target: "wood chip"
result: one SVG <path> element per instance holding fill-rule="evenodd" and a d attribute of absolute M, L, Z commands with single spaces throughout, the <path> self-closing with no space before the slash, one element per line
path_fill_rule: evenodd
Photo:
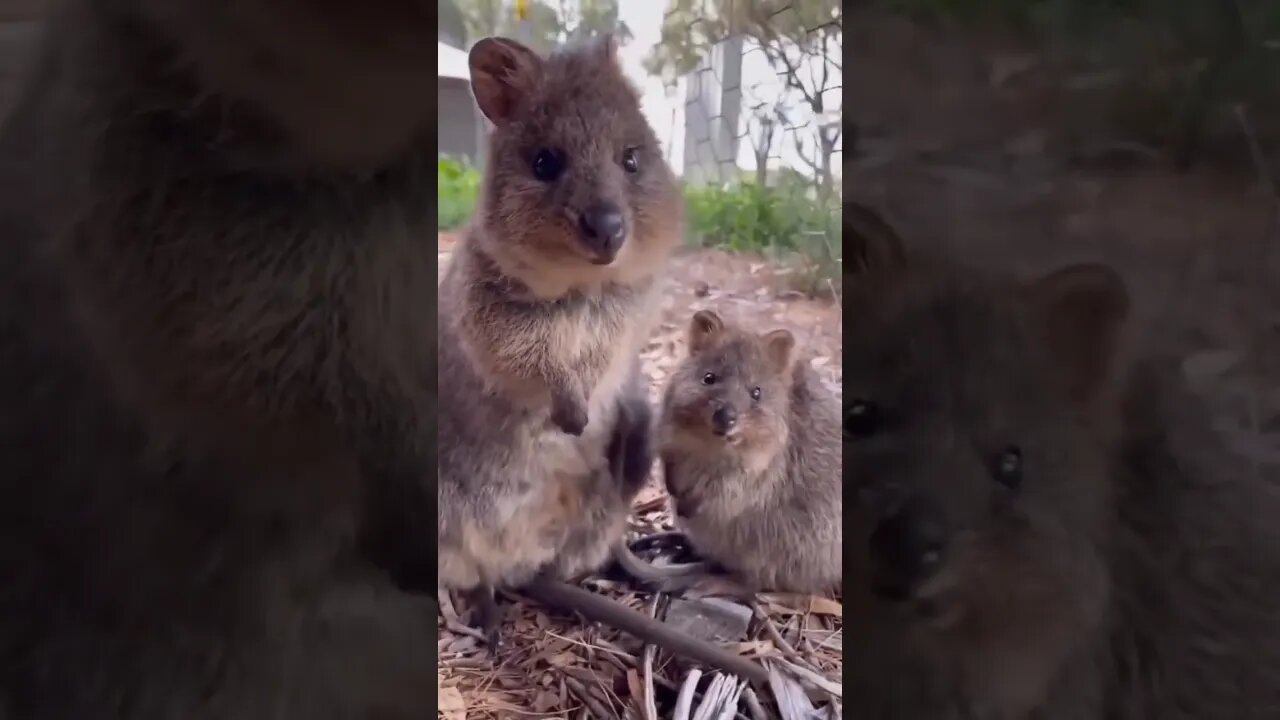
<path fill-rule="evenodd" d="M 446 720 L 466 720 L 467 712 L 467 704 L 458 688 L 454 686 L 439 688 L 437 707 L 438 713 Z"/>
<path fill-rule="evenodd" d="M 562 668 L 573 665 L 578 661 L 578 656 L 575 652 L 569 651 L 564 651 L 546 658 L 546 662 L 553 667 Z"/>
<path fill-rule="evenodd" d="M 812 614 L 829 616 L 842 618 L 842 604 L 834 600 L 818 596 L 810 596 L 808 606 L 808 612 Z"/>

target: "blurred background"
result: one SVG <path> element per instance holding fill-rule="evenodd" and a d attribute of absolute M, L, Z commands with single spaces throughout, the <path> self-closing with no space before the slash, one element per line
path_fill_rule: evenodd
<path fill-rule="evenodd" d="M 6 114 L 13 105 L 23 73 L 38 45 L 42 23 L 49 0 L 0 0 L 0 116 Z"/>
<path fill-rule="evenodd" d="M 686 208 L 685 240 L 667 275 L 661 317 L 640 359 L 655 403 L 673 367 L 685 357 L 685 333 L 694 310 L 708 308 L 760 332 L 784 326 L 795 334 L 804 359 L 838 394 L 841 362 L 841 284 L 840 199 L 844 195 L 843 54 L 842 14 L 837 0 L 745 1 L 723 0 L 536 0 L 524 3 L 523 16 L 513 0 L 442 0 L 439 5 L 439 242 L 442 269 L 476 204 L 484 163 L 486 123 L 475 106 L 469 86 L 467 50 L 477 39 L 494 34 L 514 38 L 542 52 L 612 31 L 618 38 L 623 69 L 642 96 L 642 106 L 682 187 Z M 669 718 L 676 691 L 688 676 L 688 664 L 645 651 L 630 637 L 521 603 L 509 610 L 510 643 L 500 666 L 491 666 L 470 638 L 441 633 L 441 711 L 450 720 L 515 717 L 516 708 L 553 717 Z M 776 598 L 764 608 L 769 620 L 750 622 L 752 609 L 731 603 L 723 616 L 672 600 L 670 606 L 640 608 L 692 634 L 711 634 L 721 642 L 741 641 L 743 653 L 777 654 L 769 629 L 798 649 L 792 657 L 817 676 L 840 681 L 840 604 L 819 598 Z M 698 685 L 699 702 L 737 707 L 745 717 L 839 717 L 839 700 L 820 691 L 808 696 L 795 685 L 773 690 L 789 697 L 750 697 L 740 687 L 717 700 L 719 682 L 708 675 Z M 635 503 L 634 531 L 649 532 L 671 526 L 659 471 Z M 628 583 L 595 578 L 589 584 L 629 605 L 643 601 Z M 644 714 L 651 698 L 655 715 Z"/>
<path fill-rule="evenodd" d="M 880 211 L 912 244 L 944 247 L 978 264 L 1039 270 L 1076 259 L 1106 259 L 1124 272 L 1139 303 L 1137 326 L 1152 347 L 1175 358 L 1194 387 L 1210 399 L 1217 424 L 1258 469 L 1280 464 L 1280 237 L 1275 173 L 1280 170 L 1280 3 L 1268 0 L 868 0 L 849 12 L 851 77 L 845 128 L 847 197 Z"/>

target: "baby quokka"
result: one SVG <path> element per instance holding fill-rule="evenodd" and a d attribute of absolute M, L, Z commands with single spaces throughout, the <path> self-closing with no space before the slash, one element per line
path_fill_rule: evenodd
<path fill-rule="evenodd" d="M 710 310 L 694 314 L 688 330 L 688 356 L 674 372 L 663 397 L 658 447 L 665 480 L 680 528 L 686 533 L 698 555 L 728 570 L 733 578 L 748 588 L 824 593 L 840 585 L 842 574 L 842 509 L 840 423 L 837 399 L 797 350 L 795 336 L 784 328 L 759 335 L 739 328 Z"/>

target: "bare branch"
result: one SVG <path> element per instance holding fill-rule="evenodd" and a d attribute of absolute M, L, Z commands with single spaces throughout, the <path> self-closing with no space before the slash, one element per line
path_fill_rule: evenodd
<path fill-rule="evenodd" d="M 797 134 L 792 137 L 797 154 L 804 163 L 818 175 L 822 172 L 820 161 L 810 159 L 805 151 L 801 135 Z"/>
<path fill-rule="evenodd" d="M 820 96 L 826 91 L 829 78 L 829 66 L 827 60 L 829 49 L 828 41 L 829 39 L 828 35 L 824 33 L 822 37 L 822 56 L 823 60 L 822 65 L 822 81 L 821 86 L 817 89 Z"/>
<path fill-rule="evenodd" d="M 816 77 L 816 70 L 813 63 L 811 61 L 808 65 L 808 72 L 809 80 L 814 89 L 816 99 L 821 100 L 822 93 L 822 89 Z"/>
<path fill-rule="evenodd" d="M 783 48 L 772 48 L 766 43 L 761 43 L 761 49 L 773 65 L 781 64 L 784 69 L 786 86 L 798 91 L 810 106 L 816 108 L 820 107 L 820 102 L 800 80 L 798 63 L 793 65 Z"/>

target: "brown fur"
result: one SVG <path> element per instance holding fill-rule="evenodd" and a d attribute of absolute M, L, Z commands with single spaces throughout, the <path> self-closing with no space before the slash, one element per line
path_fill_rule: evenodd
<path fill-rule="evenodd" d="M 1269 718 L 1280 712 L 1280 625 L 1272 608 L 1280 592 L 1276 494 L 1224 451 L 1195 400 L 1181 388 L 1177 373 L 1156 356 L 1131 360 L 1124 335 L 1129 303 L 1123 281 L 1106 266 L 1077 265 L 1025 284 L 940 262 L 919 261 L 873 271 L 847 285 L 845 412 L 874 403 L 876 423 L 846 419 L 845 466 L 858 499 L 852 515 L 846 617 L 859 641 L 846 649 L 848 704 L 866 718 L 1118 719 Z M 877 591 L 887 566 L 877 538 L 903 508 L 930 508 L 939 559 L 891 600 Z M 1019 448 L 1022 473 L 1014 483 L 999 468 L 1008 447 Z"/>
<path fill-rule="evenodd" d="M 638 372 L 638 346 L 648 335 L 660 271 L 678 236 L 680 212 L 675 184 L 631 87 L 616 62 L 611 39 L 541 57 L 511 41 L 490 38 L 472 49 L 473 88 L 480 106 L 494 122 L 480 208 L 458 249 L 440 288 L 440 346 L 439 583 L 446 588 L 523 584 L 540 571 L 565 579 L 594 569 L 607 561 L 612 544 L 622 537 L 631 499 L 649 468 L 620 473 L 619 417 L 647 428 L 649 410 Z M 578 230 L 578 219 L 591 205 L 610 202 L 622 211 L 628 233 L 612 263 L 595 264 Z M 563 173 L 551 182 L 536 177 L 531 166 L 540 149 L 553 148 L 564 158 Z M 639 173 L 627 173 L 620 161 L 627 148 L 638 148 Z"/>
<path fill-rule="evenodd" d="M 0 716 L 16 718 L 411 718 L 430 711 L 434 629 L 429 603 L 394 584 L 429 567 L 427 474 L 433 458 L 434 355 L 431 173 L 435 111 L 425 103 L 432 21 L 418 3 L 382 4 L 372 11 L 337 2 L 172 0 L 71 0 L 50 22 L 34 76 L 0 134 L 0 293 L 0 527 L 0 571 L 6 582 L 0 597 Z"/>
<path fill-rule="evenodd" d="M 689 332 L 690 354 L 673 375 L 665 391 L 659 433 L 659 453 L 677 517 L 699 554 L 725 567 L 751 588 L 828 593 L 840 584 L 842 523 L 838 414 L 834 395 L 822 385 L 805 359 L 796 357 L 793 335 L 783 329 L 757 335 L 728 324 L 709 310 L 695 313 Z M 723 405 L 737 409 L 737 424 L 726 436 L 712 432 L 712 414 Z M 762 391 L 758 402 L 749 395 L 756 386 Z M 708 372 L 715 376 L 712 385 L 703 381 Z"/>

